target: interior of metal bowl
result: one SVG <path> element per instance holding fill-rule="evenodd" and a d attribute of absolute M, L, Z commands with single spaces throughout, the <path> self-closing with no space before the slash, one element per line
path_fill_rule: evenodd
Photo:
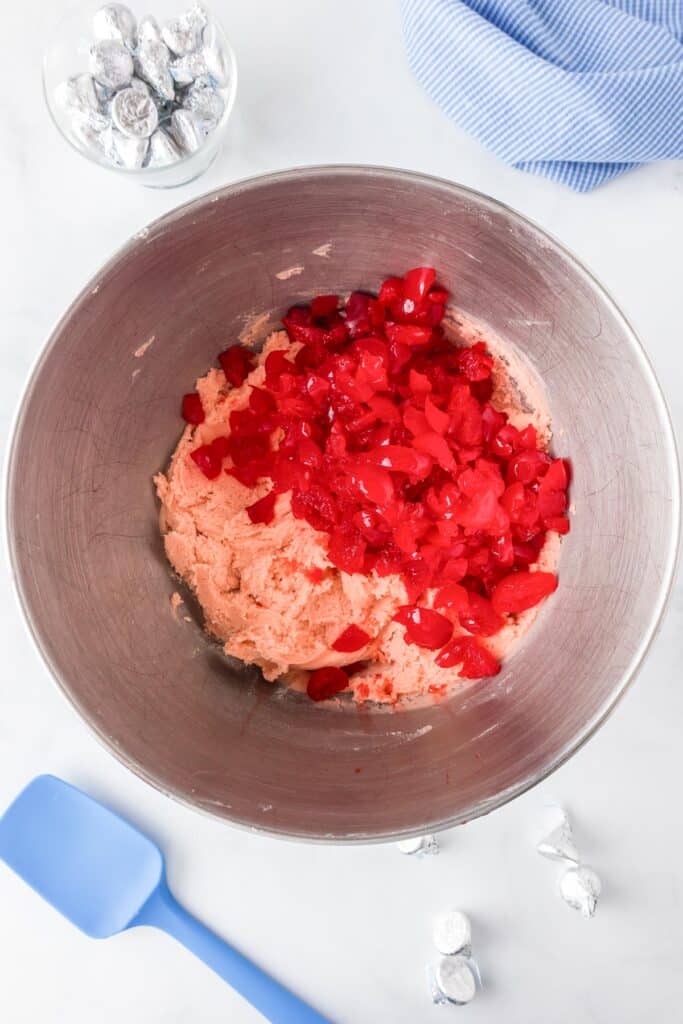
<path fill-rule="evenodd" d="M 670 424 L 652 373 L 629 326 L 596 281 L 544 233 L 506 208 L 458 186 L 406 173 L 364 168 L 329 168 L 287 172 L 231 186 L 184 206 L 136 237 L 93 279 L 58 325 L 31 381 L 17 426 L 9 474 L 8 515 L 11 551 L 18 587 L 33 632 L 63 691 L 115 754 L 151 783 L 188 803 L 237 823 L 285 835 L 321 839 L 374 839 L 434 829 L 487 812 L 538 780 L 575 750 L 608 713 L 638 667 L 663 609 L 672 574 L 678 531 L 678 482 Z M 430 263 L 464 312 L 489 325 L 527 357 L 544 380 L 551 407 L 557 453 L 571 456 L 573 520 L 560 562 L 561 585 L 498 678 L 469 685 L 441 705 L 396 710 L 327 706 L 264 682 L 255 670 L 229 663 L 201 630 L 201 618 L 188 602 L 190 622 L 171 613 L 169 598 L 177 587 L 164 556 L 151 477 L 166 464 L 181 429 L 178 400 L 223 348 L 246 334 L 263 337 L 289 305 L 314 294 L 376 288 L 382 277 Z"/>

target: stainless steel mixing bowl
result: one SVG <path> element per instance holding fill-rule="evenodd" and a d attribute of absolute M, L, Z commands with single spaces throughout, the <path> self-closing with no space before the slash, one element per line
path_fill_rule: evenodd
<path fill-rule="evenodd" d="M 8 517 L 11 553 L 19 593 L 35 639 L 65 694 L 112 752 L 147 781 L 183 801 L 231 821 L 282 835 L 320 839 L 378 839 L 437 829 L 488 812 L 543 778 L 575 751 L 609 714 L 643 660 L 666 602 L 674 568 L 679 522 L 678 474 L 671 425 L 652 371 L 632 329 L 597 281 L 555 241 L 510 209 L 462 187 L 409 173 L 351 166 L 298 170 L 235 184 L 183 206 L 135 237 L 90 282 L 55 329 L 31 380 L 17 426 L 9 470 Z M 439 706 L 398 711 L 327 707 L 265 683 L 253 669 L 232 667 L 202 632 L 199 618 L 175 620 L 168 602 L 176 586 L 164 557 L 150 477 L 167 462 L 180 430 L 179 397 L 245 327 L 266 331 L 265 310 L 272 325 L 297 298 L 376 286 L 384 276 L 424 263 L 433 265 L 463 311 L 485 322 L 525 354 L 542 376 L 549 395 L 558 450 L 573 459 L 573 526 L 561 559 L 561 585 L 520 649 L 494 681 L 481 681 Z"/>

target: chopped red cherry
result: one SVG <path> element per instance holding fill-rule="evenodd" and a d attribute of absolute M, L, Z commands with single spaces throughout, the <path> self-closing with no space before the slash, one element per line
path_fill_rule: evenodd
<path fill-rule="evenodd" d="M 350 683 L 347 675 L 342 669 L 335 667 L 326 667 L 318 669 L 311 673 L 307 686 L 307 694 L 313 701 L 321 701 L 332 697 L 346 689 Z"/>
<path fill-rule="evenodd" d="M 184 395 L 182 401 L 182 416 L 188 424 L 197 425 L 205 421 L 205 415 L 199 394 L 195 392 Z"/>
<path fill-rule="evenodd" d="M 213 454 L 222 461 L 224 459 L 228 456 L 230 449 L 230 439 L 226 436 L 218 436 L 211 442 L 210 447 Z"/>
<path fill-rule="evenodd" d="M 252 523 L 257 523 L 268 524 L 273 520 L 276 497 L 275 491 L 271 491 L 262 498 L 258 500 L 246 508 L 247 513 Z"/>
<path fill-rule="evenodd" d="M 432 286 L 436 278 L 436 273 L 434 269 L 429 267 L 421 267 L 408 271 L 405 275 L 403 281 L 403 297 L 411 299 L 415 302 L 422 300 Z"/>
<path fill-rule="evenodd" d="M 470 596 L 466 588 L 457 583 L 449 583 L 440 588 L 436 593 L 433 600 L 434 608 L 444 608 L 449 609 L 459 615 L 466 613 L 469 607 L 469 600 Z"/>
<path fill-rule="evenodd" d="M 387 322 L 385 326 L 386 335 L 389 341 L 393 343 L 403 344 L 407 346 L 419 346 L 426 345 L 432 338 L 432 328 L 415 325 L 394 323 Z"/>
<path fill-rule="evenodd" d="M 493 609 L 500 615 L 507 613 L 518 613 L 533 607 L 555 590 L 557 586 L 557 578 L 553 573 L 520 571 L 511 573 L 498 582 L 492 591 L 491 602 Z"/>
<path fill-rule="evenodd" d="M 340 569 L 350 574 L 362 572 L 364 567 L 364 559 L 366 547 L 366 543 L 359 532 L 355 528 L 339 527 L 331 531 L 328 547 L 328 556 L 331 562 Z"/>
<path fill-rule="evenodd" d="M 438 407 L 429 395 L 425 400 L 424 414 L 427 422 L 431 429 L 438 433 L 443 435 L 447 432 L 450 425 L 450 415 Z"/>
<path fill-rule="evenodd" d="M 468 380 L 474 382 L 483 380 L 490 377 L 493 366 L 493 359 L 487 352 L 484 344 L 479 342 L 469 347 L 460 349 L 458 355 L 459 369 Z"/>
<path fill-rule="evenodd" d="M 428 301 L 440 305 L 444 305 L 448 302 L 449 295 L 448 291 L 435 284 L 430 290 L 427 296 Z"/>
<path fill-rule="evenodd" d="M 405 473 L 410 476 L 422 479 L 428 475 L 432 467 L 432 461 L 424 454 L 418 452 L 413 448 L 404 446 L 387 444 L 371 450 L 364 455 L 365 460 L 394 471 Z"/>
<path fill-rule="evenodd" d="M 269 353 L 265 361 L 265 380 L 267 387 L 276 391 L 280 380 L 283 374 L 293 371 L 293 365 L 287 357 L 286 352 L 280 348 Z"/>
<path fill-rule="evenodd" d="M 354 624 L 352 624 L 343 631 L 332 644 L 333 649 L 339 652 L 345 653 L 349 653 L 357 651 L 366 646 L 370 642 L 371 638 L 366 631 Z"/>
<path fill-rule="evenodd" d="M 380 508 L 384 508 L 394 500 L 395 492 L 389 473 L 380 467 L 368 464 L 359 464 L 350 469 L 348 473 L 348 478 L 354 490 L 360 496 Z"/>
<path fill-rule="evenodd" d="M 561 459 L 555 459 L 550 465 L 542 480 L 541 489 L 554 490 L 566 490 L 568 483 L 568 475 L 565 461 Z"/>
<path fill-rule="evenodd" d="M 546 529 L 557 533 L 563 535 L 568 533 L 570 529 L 570 525 L 568 517 L 564 516 L 559 516 L 557 517 L 547 518 L 544 523 Z"/>
<path fill-rule="evenodd" d="M 440 651 L 435 660 L 437 665 L 443 669 L 460 665 L 459 675 L 464 678 L 477 679 L 496 675 L 500 670 L 500 664 L 490 651 L 481 644 L 473 637 L 458 637 Z"/>
<path fill-rule="evenodd" d="M 490 600 L 472 591 L 469 595 L 468 607 L 460 612 L 459 619 L 461 626 L 470 633 L 482 636 L 491 636 L 497 633 L 504 624 L 504 620 L 494 609 Z"/>
<path fill-rule="evenodd" d="M 211 445 L 203 445 L 191 452 L 190 455 L 192 459 L 207 479 L 214 479 L 219 476 L 222 466 L 221 459 Z"/>
<path fill-rule="evenodd" d="M 229 348 L 218 356 L 218 360 L 229 383 L 234 387 L 239 387 L 246 379 L 253 366 L 253 354 L 241 345 L 236 345 Z"/>
<path fill-rule="evenodd" d="M 403 291 L 403 279 L 398 277 L 392 277 L 384 281 L 381 286 L 378 296 L 378 301 L 385 306 L 389 306 L 401 299 Z"/>
<path fill-rule="evenodd" d="M 414 606 L 404 606 L 394 615 L 394 619 L 405 626 L 408 639 L 419 646 L 435 650 L 444 646 L 452 636 L 453 626 L 449 619 L 437 612 L 430 609 L 412 605 Z"/>
<path fill-rule="evenodd" d="M 311 300 L 311 312 L 314 319 L 324 318 L 337 311 L 339 301 L 337 295 L 320 295 Z"/>

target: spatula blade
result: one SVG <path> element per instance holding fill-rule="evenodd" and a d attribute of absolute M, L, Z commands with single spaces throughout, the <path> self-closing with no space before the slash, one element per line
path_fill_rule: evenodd
<path fill-rule="evenodd" d="M 123 819 L 74 787 L 50 775 L 43 775 L 34 779 L 18 796 L 0 820 L 0 857 L 38 893 L 85 933 L 93 938 L 103 938 L 125 929 L 160 883 L 164 872 L 163 857 L 155 844 Z"/>

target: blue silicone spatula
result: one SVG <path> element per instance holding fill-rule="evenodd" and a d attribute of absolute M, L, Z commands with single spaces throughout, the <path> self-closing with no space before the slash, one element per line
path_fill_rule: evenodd
<path fill-rule="evenodd" d="M 135 926 L 147 925 L 161 929 L 178 940 L 216 972 L 273 1024 L 330 1024 L 323 1017 L 203 925 L 176 902 L 167 885 L 163 855 L 155 844 L 130 824 L 87 795 L 54 776 L 44 775 L 35 778 L 18 796 L 0 820 L 0 858 L 64 916 L 92 938 L 105 938 Z"/>

